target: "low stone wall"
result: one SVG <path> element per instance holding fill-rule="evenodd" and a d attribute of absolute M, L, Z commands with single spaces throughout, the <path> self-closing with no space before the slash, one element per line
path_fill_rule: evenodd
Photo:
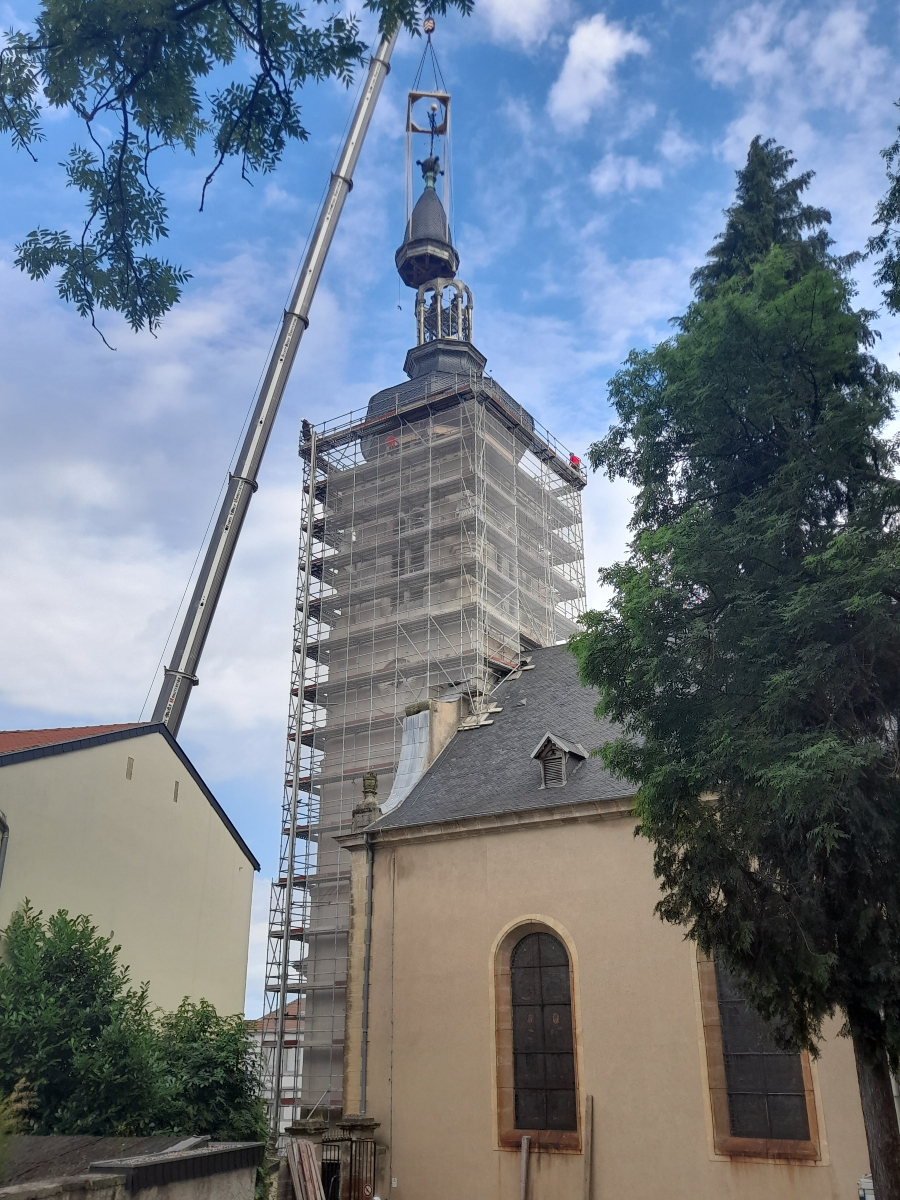
<path fill-rule="evenodd" d="M 159 1136 L 127 1137 L 85 1135 L 13 1135 L 4 1147 L 0 1169 L 0 1187 L 40 1180 L 87 1174 L 93 1162 L 189 1149 L 209 1143 L 209 1137 Z"/>
<path fill-rule="evenodd" d="M 64 1176 L 55 1179 L 35 1180 L 0 1188 L 0 1199 L 5 1200 L 124 1200 L 127 1195 L 125 1175 L 88 1174 Z"/>
<path fill-rule="evenodd" d="M 0 1200 L 173 1200 L 253 1200 L 257 1168 L 263 1164 L 265 1148 L 263 1143 L 209 1143 L 182 1149 L 178 1146 L 168 1151 L 91 1162 L 89 1172 L 42 1179 L 32 1179 L 0 1188 Z M 206 1139 L 189 1139 L 193 1144 Z"/>

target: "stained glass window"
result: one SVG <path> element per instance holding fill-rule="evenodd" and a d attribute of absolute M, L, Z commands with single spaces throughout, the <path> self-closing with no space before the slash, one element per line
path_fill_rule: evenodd
<path fill-rule="evenodd" d="M 745 1001 L 736 981 L 718 961 L 715 966 L 731 1133 L 732 1137 L 805 1141 L 811 1136 L 800 1053 L 781 1050 L 774 1040 L 771 1029 Z"/>
<path fill-rule="evenodd" d="M 568 951 L 558 939 L 547 933 L 532 933 L 520 940 L 512 951 L 511 970 L 515 1104 L 515 1125 L 516 1129 L 576 1130 L 577 1124 L 574 1047 Z"/>

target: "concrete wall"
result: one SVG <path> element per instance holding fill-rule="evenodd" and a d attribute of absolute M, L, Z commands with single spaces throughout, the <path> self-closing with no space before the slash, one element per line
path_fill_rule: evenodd
<path fill-rule="evenodd" d="M 112 932 L 135 984 L 149 979 L 151 1000 L 167 1009 L 175 1008 L 185 995 L 209 1000 L 223 1014 L 243 1011 L 253 873 L 253 866 L 174 751 L 158 733 L 4 766 L 0 771 L 0 807 L 10 824 L 10 836 L 0 894 L 0 929 L 26 897 L 46 915 L 64 907 L 73 915 L 87 913 L 105 936 Z M 134 760 L 130 780 L 125 776 L 129 757 Z"/>
<path fill-rule="evenodd" d="M 718 1158 L 713 1149 L 694 947 L 652 913 L 658 895 L 648 842 L 634 838 L 632 819 L 534 821 L 495 831 L 409 840 L 414 830 L 376 846 L 367 1113 L 382 1124 L 376 1136 L 390 1145 L 375 1191 L 394 1200 L 518 1199 L 520 1155 L 497 1145 L 493 993 L 493 950 L 513 924 L 531 918 L 559 930 L 573 953 L 580 1107 L 588 1093 L 594 1097 L 593 1198 L 634 1197 L 645 1200 L 851 1200 L 868 1165 L 851 1045 L 831 1029 L 815 1072 L 822 1145 L 820 1161 L 812 1166 Z M 573 1200 L 582 1196 L 584 1161 L 581 1152 L 533 1154 L 529 1200 Z M 347 1061 L 347 1095 L 358 1095 L 358 1038 Z M 360 980 L 354 955 L 350 1007 L 355 1014 Z"/>
<path fill-rule="evenodd" d="M 0 1200 L 125 1200 L 128 1195 L 124 1176 L 100 1176 L 89 1174 L 81 1174 L 54 1179 L 40 1180 L 0 1188 Z"/>
<path fill-rule="evenodd" d="M 181 1180 L 153 1187 L 142 1188 L 129 1194 L 131 1200 L 196 1200 L 253 1200 L 256 1176 L 256 1167 L 246 1167 L 241 1169 L 204 1178 Z"/>

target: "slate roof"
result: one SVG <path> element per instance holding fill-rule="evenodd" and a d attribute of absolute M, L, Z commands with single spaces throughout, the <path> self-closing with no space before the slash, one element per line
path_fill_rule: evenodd
<path fill-rule="evenodd" d="M 598 693 L 580 685 L 575 657 L 564 645 L 534 650 L 530 661 L 534 669 L 500 683 L 492 698 L 504 711 L 492 715 L 493 724 L 458 732 L 406 799 L 398 807 L 369 827 L 374 832 L 484 816 L 506 814 L 601 799 L 619 799 L 634 795 L 635 788 L 608 771 L 600 758 L 587 758 L 562 787 L 541 789 L 541 765 L 530 754 L 548 731 L 571 743 L 581 743 L 589 752 L 615 736 L 616 728 L 610 721 L 598 722 L 594 714 Z"/>
<path fill-rule="evenodd" d="M 451 244 L 449 228 L 446 213 L 434 187 L 426 187 L 413 208 L 406 235 L 407 241 L 429 238 Z"/>
<path fill-rule="evenodd" d="M 370 398 L 366 416 L 369 420 L 384 413 L 417 405 L 430 395 L 470 385 L 471 374 L 461 375 L 438 371 L 431 371 L 381 390 Z M 498 397 L 528 431 L 534 431 L 534 417 L 490 377 L 485 377 L 489 382 L 490 394 Z M 460 343 L 462 347 L 468 344 Z"/>
<path fill-rule="evenodd" d="M 99 1159 L 128 1155 L 155 1154 L 169 1150 L 185 1140 L 184 1134 L 137 1137 L 108 1137 L 92 1135 L 28 1135 L 10 1136 L 8 1151 L 0 1168 L 0 1187 L 54 1179 L 58 1182 L 60 1177 L 88 1173 L 91 1163 Z M 48 1194 L 64 1194 L 69 1189 L 57 1188 Z"/>

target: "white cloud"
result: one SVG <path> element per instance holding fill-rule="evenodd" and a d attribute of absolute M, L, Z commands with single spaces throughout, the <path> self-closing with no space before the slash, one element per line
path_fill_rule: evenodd
<path fill-rule="evenodd" d="M 735 13 L 698 58 L 704 73 L 716 84 L 736 88 L 747 81 L 756 86 L 776 87 L 780 94 L 791 94 L 807 109 L 839 107 L 851 111 L 870 102 L 872 81 L 883 74 L 891 59 L 886 48 L 868 41 L 868 15 L 854 4 L 839 4 L 830 10 L 803 8 L 792 13 L 784 3 L 755 2 Z"/>
<path fill-rule="evenodd" d="M 817 174 L 810 193 L 811 201 L 825 204 L 834 213 L 834 228 L 843 249 L 859 249 L 869 234 L 874 206 L 885 185 L 879 150 L 892 139 L 897 118 L 892 102 L 900 91 L 900 70 L 883 37 L 869 27 L 873 15 L 868 7 L 843 0 L 814 8 L 786 0 L 754 1 L 731 13 L 697 57 L 701 73 L 717 86 L 731 90 L 741 101 L 740 109 L 724 130 L 718 147 L 723 158 L 738 167 L 745 161 L 748 144 L 753 136 L 773 137 L 795 153 L 798 170 L 813 168 Z"/>
<path fill-rule="evenodd" d="M 652 344 L 671 335 L 670 318 L 683 311 L 690 299 L 690 273 L 704 252 L 698 248 L 712 240 L 705 234 L 698 234 L 695 244 L 685 245 L 668 255 L 614 261 L 599 248 L 586 254 L 578 282 L 584 312 L 585 336 L 592 336 L 598 353 L 606 363 L 620 362 L 632 346 Z"/>
<path fill-rule="evenodd" d="M 528 51 L 544 42 L 554 28 L 568 19 L 570 8 L 567 0 L 481 0 L 475 10 L 476 14 L 486 20 L 491 38 L 496 42 L 503 43 L 513 42 Z"/>
<path fill-rule="evenodd" d="M 19 515 L 0 521 L 0 607 L 5 615 L 0 627 L 0 657 L 4 664 L 0 694 L 7 702 L 64 713 L 92 713 L 100 720 L 135 721 L 155 664 L 153 639 L 147 637 L 147 629 L 165 630 L 175 610 L 169 579 L 185 579 L 191 564 L 187 555 L 166 554 L 152 538 L 124 534 L 114 538 L 67 531 L 63 522 Z"/>
<path fill-rule="evenodd" d="M 292 211 L 300 207 L 300 200 L 276 183 L 270 181 L 263 190 L 263 202 L 266 207 Z"/>
<path fill-rule="evenodd" d="M 757 1 L 734 13 L 697 57 L 702 73 L 716 85 L 738 91 L 746 97 L 744 110 L 729 126 L 721 147 L 727 160 L 741 163 L 751 136 L 790 128 L 792 146 L 795 151 L 809 150 L 819 140 L 809 116 L 820 110 L 842 111 L 866 122 L 877 119 L 884 109 L 883 86 L 888 76 L 897 73 L 886 47 L 868 39 L 868 14 L 854 4 L 840 3 L 828 10 L 800 8 L 777 2 L 767 3 Z"/>
<path fill-rule="evenodd" d="M 620 479 L 611 481 L 600 473 L 591 473 L 583 498 L 585 544 L 587 607 L 592 608 L 603 608 L 611 595 L 610 589 L 601 585 L 597 577 L 600 567 L 607 567 L 627 557 L 629 534 L 628 524 L 633 514 L 634 489 L 627 481 Z M 596 428 L 590 431 L 590 439 L 597 440 L 605 434 L 606 428 Z"/>
<path fill-rule="evenodd" d="M 649 123 L 655 118 L 657 110 L 656 105 L 650 101 L 644 99 L 617 105 L 616 112 L 616 123 L 613 135 L 617 140 L 624 141 L 631 139 Z"/>
<path fill-rule="evenodd" d="M 682 165 L 695 159 L 701 151 L 700 144 L 684 136 L 677 127 L 671 126 L 666 129 L 659 143 L 659 152 L 666 161 L 676 166 Z"/>
<path fill-rule="evenodd" d="M 633 192 L 639 189 L 653 189 L 662 187 L 662 174 L 659 168 L 642 164 L 636 157 L 607 154 L 590 174 L 590 183 L 596 194 L 601 196 L 621 192 Z"/>
<path fill-rule="evenodd" d="M 584 127 L 593 112 L 610 98 L 615 88 L 615 67 L 630 55 L 649 53 L 649 42 L 620 24 L 608 21 L 603 13 L 599 13 L 578 24 L 569 39 L 567 54 L 559 77 L 551 88 L 548 100 L 548 111 L 559 129 Z"/>
<path fill-rule="evenodd" d="M 732 14 L 727 24 L 716 34 L 710 46 L 700 51 L 697 57 L 704 73 L 713 83 L 733 87 L 742 79 L 768 79 L 784 77 L 789 68 L 789 56 L 786 46 L 779 41 L 785 26 L 782 5 L 756 2 Z"/>
<path fill-rule="evenodd" d="M 104 323 L 119 351 L 113 355 L 75 314 L 56 301 L 52 283 L 31 283 L 0 257 L 0 353 L 5 367 L 0 402 L 9 495 L 0 519 L 0 709 L 5 728 L 136 720 L 149 687 L 151 707 L 160 681 L 150 684 L 257 380 L 288 281 L 258 254 L 246 252 L 204 271 L 163 325 L 159 338 L 133 337 L 108 317 Z M 180 740 L 266 868 L 277 850 L 281 765 L 284 745 L 300 502 L 300 473 L 295 449 L 300 407 L 314 421 L 336 406 L 322 379 L 335 380 L 348 326 L 328 288 L 320 287 L 314 319 L 297 363 L 209 638 Z"/>

